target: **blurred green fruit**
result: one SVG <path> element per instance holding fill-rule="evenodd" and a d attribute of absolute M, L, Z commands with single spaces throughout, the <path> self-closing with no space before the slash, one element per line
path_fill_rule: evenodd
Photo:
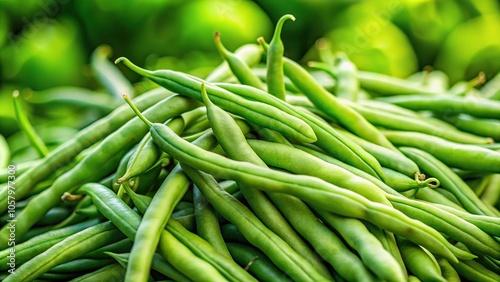
<path fill-rule="evenodd" d="M 494 75 L 500 71 L 500 38 L 499 34 L 500 28 L 500 15 L 496 14 L 490 14 L 471 19 L 458 26 L 447 38 L 439 52 L 435 63 L 435 67 L 447 73 L 452 83 L 462 80 L 470 80 L 482 71 L 489 77 Z"/>
<path fill-rule="evenodd" d="M 82 75 L 83 67 L 86 61 L 86 55 L 80 40 L 77 26 L 72 20 L 60 18 L 56 21 L 45 17 L 44 21 L 33 22 L 25 31 L 15 38 L 15 41 L 11 40 L 5 45 L 0 56 L 2 67 L 2 79 L 12 82 L 18 83 L 30 88 L 37 89 L 43 89 L 54 86 L 67 85 L 83 85 L 84 81 L 84 76 Z"/>
<path fill-rule="evenodd" d="M 268 17 L 255 2 L 247 0 L 197 0 L 186 3 L 179 11 L 178 21 L 175 23 L 179 33 L 176 39 L 184 50 L 191 50 L 195 49 L 209 51 L 215 51 L 214 38 L 215 31 L 220 32 L 223 43 L 230 50 L 234 50 L 244 44 L 249 43 L 255 43 L 258 37 L 262 36 L 269 38 L 273 29 L 273 25 Z"/>
<path fill-rule="evenodd" d="M 391 17 L 400 12 L 402 7 L 399 2 L 377 2 L 364 2 L 350 7 L 336 16 L 335 23 L 335 27 L 324 36 L 331 41 L 331 48 L 333 52 L 340 51 L 346 53 L 351 60 L 357 65 L 360 70 L 371 71 L 390 75 L 398 77 L 406 77 L 413 73 L 418 69 L 417 58 L 413 49 L 406 35 L 396 26 L 389 21 Z"/>

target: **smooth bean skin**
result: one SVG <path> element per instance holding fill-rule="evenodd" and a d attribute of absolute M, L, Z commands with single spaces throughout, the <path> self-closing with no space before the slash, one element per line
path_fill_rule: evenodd
<path fill-rule="evenodd" d="M 398 244 L 405 264 L 411 273 L 417 277 L 422 281 L 437 281 L 446 282 L 447 280 L 442 276 L 440 268 L 435 258 L 430 254 L 420 247 L 405 239 L 397 237 Z"/>
<path fill-rule="evenodd" d="M 449 248 L 453 249 L 445 239 L 435 230 L 405 216 L 401 213 L 384 205 L 376 204 L 351 191 L 343 189 L 314 177 L 302 176 L 266 169 L 249 163 L 233 161 L 222 156 L 205 151 L 183 140 L 165 126 L 158 124 L 153 124 L 150 131 L 156 143 L 167 153 L 180 161 L 221 178 L 234 180 L 253 184 L 256 188 L 272 192 L 278 192 L 290 194 L 302 199 L 307 202 L 317 205 L 322 208 L 339 214 L 367 220 L 382 228 L 384 228 L 413 240 L 417 243 L 427 247 L 428 249 L 453 261 L 457 259 L 451 252 Z M 331 205 L 332 201 L 339 205 Z"/>
<path fill-rule="evenodd" d="M 259 78 L 244 61 L 240 60 L 236 55 L 228 51 L 221 42 L 220 33 L 216 32 L 214 38 L 215 36 L 215 44 L 217 49 L 219 53 L 227 63 L 232 72 L 236 77 L 240 83 L 252 86 L 265 91 L 265 86 Z"/>
<path fill-rule="evenodd" d="M 66 238 L 53 246 L 44 252 L 34 257 L 22 265 L 16 270 L 16 274 L 8 276 L 4 281 L 6 282 L 25 281 L 29 281 L 35 279 L 57 265 L 70 261 L 79 257 L 86 253 L 94 250 L 106 245 L 123 236 L 119 230 L 110 222 L 105 222 L 85 229 Z"/>
<path fill-rule="evenodd" d="M 459 200 L 461 205 L 470 213 L 484 215 L 495 216 L 480 200 L 461 178 L 455 174 L 450 168 L 429 153 L 416 148 L 404 147 L 400 147 L 399 149 L 418 164 L 421 169 L 428 174 L 439 179 L 442 187 L 449 191 Z M 464 156 L 457 156 L 457 158 L 464 158 Z"/>
<path fill-rule="evenodd" d="M 383 132 L 396 146 L 413 147 L 418 148 L 431 154 L 450 167 L 458 168 L 468 170 L 478 170 L 495 173 L 500 172 L 500 152 L 498 152 L 477 146 L 456 143 L 437 137 L 414 132 L 407 132 L 385 131 Z"/>
<path fill-rule="evenodd" d="M 496 119 L 487 119 L 475 118 L 471 116 L 463 114 L 457 115 L 444 115 L 439 117 L 453 125 L 459 129 L 463 131 L 478 135 L 480 136 L 489 137 L 498 142 L 500 141 L 500 122 Z"/>
<path fill-rule="evenodd" d="M 285 242 L 278 236 L 272 232 L 245 206 L 235 199 L 221 188 L 212 176 L 204 174 L 190 167 L 183 164 L 183 169 L 217 211 L 236 226 L 250 243 L 258 248 L 262 251 L 283 271 L 296 281 L 325 281 L 329 280 L 319 273 L 309 262 L 299 255 Z"/>
<path fill-rule="evenodd" d="M 358 74 L 361 88 L 372 91 L 382 95 L 392 96 L 393 95 L 401 95 L 416 94 L 433 95 L 440 94 L 440 92 L 437 92 L 429 87 L 422 86 L 421 84 L 417 83 L 404 79 L 393 77 L 387 75 L 371 72 L 363 71 L 359 71 Z"/>
<path fill-rule="evenodd" d="M 107 116 L 97 121 L 80 132 L 75 136 L 52 151 L 42 160 L 42 165 L 33 166 L 21 176 L 17 178 L 16 189 L 16 196 L 21 198 L 25 195 L 39 182 L 43 180 L 58 169 L 73 160 L 74 157 L 86 148 L 91 146 L 106 136 L 110 134 L 129 120 L 134 117 L 133 113 L 127 105 L 122 105 Z M 133 101 L 139 109 L 145 109 L 168 97 L 171 93 L 161 88 L 143 94 Z M 7 209 L 7 202 L 3 200 L 0 204 L 0 212 L 4 213 Z"/>
<path fill-rule="evenodd" d="M 0 134 L 0 169 L 4 169 L 7 168 L 10 162 L 10 149 L 4 136 Z M 5 181 L 0 181 L 3 182 Z"/>
<path fill-rule="evenodd" d="M 266 79 L 268 92 L 272 95 L 280 99 L 285 100 L 286 95 L 285 94 L 284 72 L 283 63 L 284 47 L 283 43 L 281 39 L 281 31 L 285 21 L 290 20 L 295 21 L 295 16 L 288 14 L 281 17 L 277 22 L 273 36 L 270 42 L 269 46 L 266 51 Z"/>
<path fill-rule="evenodd" d="M 257 249 L 251 246 L 246 245 L 237 243 L 227 243 L 228 248 L 235 261 L 242 267 L 248 267 L 248 272 L 256 277 L 259 281 L 268 282 L 289 281 L 293 281 L 288 277 L 272 263 L 266 255 Z"/>
<path fill-rule="evenodd" d="M 99 269 L 92 272 L 71 280 L 70 282 L 84 282 L 101 281 L 118 282 L 123 281 L 125 272 L 125 268 L 116 262 L 111 264 L 103 267 Z"/>
<path fill-rule="evenodd" d="M 132 119 L 119 129 L 108 136 L 81 161 L 69 171 L 58 177 L 51 187 L 36 196 L 36 200 L 29 204 L 18 216 L 18 221 L 16 227 L 16 233 L 20 237 L 39 219 L 52 207 L 60 201 L 60 197 L 66 192 L 68 192 L 87 182 L 101 179 L 114 169 L 121 158 L 135 143 L 139 141 L 138 139 L 146 134 L 148 129 L 138 118 Z M 163 122 L 167 119 L 178 115 L 199 105 L 197 102 L 189 98 L 175 95 L 148 109 L 145 113 L 154 120 Z M 5 246 L 9 235 L 9 231 L 5 225 L 0 231 L 0 246 Z M 97 167 L 101 169 L 94 169 Z"/>
<path fill-rule="evenodd" d="M 398 105 L 413 110 L 426 110 L 444 114 L 458 114 L 462 113 L 477 117 L 497 119 L 500 117 L 500 101 L 496 101 L 477 97 L 465 97 L 446 95 L 437 95 L 432 97 L 421 95 L 408 95 L 406 96 L 398 96 L 379 98 L 378 100 Z"/>
<path fill-rule="evenodd" d="M 255 152 L 267 165 L 287 170 L 293 173 L 298 174 L 314 176 L 322 179 L 330 183 L 357 193 L 372 201 L 391 206 L 390 202 L 386 198 L 383 192 L 375 185 L 370 182 L 328 162 L 322 160 L 293 147 L 281 144 L 251 139 L 247 141 Z"/>
<path fill-rule="evenodd" d="M 85 272 L 89 272 L 98 268 L 103 267 L 110 264 L 114 262 L 112 259 L 100 259 L 78 258 L 80 259 L 73 260 L 59 265 L 55 267 L 50 270 L 51 273 L 64 273 Z"/>
<path fill-rule="evenodd" d="M 310 126 L 300 119 L 269 105 L 259 102 L 247 100 L 219 87 L 209 84 L 205 84 L 208 93 L 212 101 L 220 107 L 234 114 L 241 116 L 246 119 L 259 125 L 277 130 L 286 135 L 306 143 L 310 143 L 316 141 L 316 136 Z M 201 102 L 201 86 L 204 82 L 201 79 L 173 71 L 167 70 L 163 70 L 151 71 L 140 68 L 132 63 L 124 57 L 117 59 L 117 62 L 123 62 L 127 67 L 141 75 L 166 88 L 188 96 Z"/>
<path fill-rule="evenodd" d="M 254 188 L 246 183 L 238 183 L 241 192 L 249 205 L 260 220 L 272 231 L 279 236 L 301 255 L 309 261 L 325 276 L 329 276 L 329 272 L 316 255 L 299 235 L 301 235 L 310 242 L 318 242 L 319 237 L 311 236 L 315 230 L 320 234 L 328 236 L 324 230 L 324 226 L 314 221 L 304 219 L 304 221 L 298 220 L 300 217 L 316 220 L 310 209 L 302 202 L 297 198 L 287 195 L 272 193 L 267 194 Z M 248 144 L 243 133 L 234 119 L 227 113 L 212 103 L 202 88 L 202 97 L 207 109 L 207 115 L 211 123 L 213 132 L 222 148 L 227 155 L 234 160 L 247 161 L 266 168 L 266 164 L 256 155 Z M 334 248 L 331 252 L 325 251 L 323 254 L 329 255 L 337 252 Z M 303 224 L 308 221 L 312 222 L 309 224 Z M 332 241 L 337 242 L 334 237 Z M 313 246 L 318 246 L 313 243 Z"/>
<path fill-rule="evenodd" d="M 451 282 L 461 282 L 460 276 L 459 275 L 450 263 L 445 259 L 441 258 L 437 258 L 437 261 L 442 273 L 442 275 L 445 279 L 446 281 Z"/>
<path fill-rule="evenodd" d="M 263 102 L 278 108 L 281 110 L 298 117 L 307 122 L 313 129 L 317 137 L 317 141 L 314 144 L 320 147 L 336 158 L 343 161 L 379 178 L 383 180 L 383 174 L 379 163 L 374 157 L 358 145 L 352 142 L 344 136 L 339 133 L 327 123 L 322 120 L 287 103 L 263 91 L 243 85 L 231 84 L 224 84 L 216 84 L 219 86 L 247 99 L 251 99 Z"/>
<path fill-rule="evenodd" d="M 141 223 L 141 217 L 136 213 L 110 190 L 100 184 L 94 183 L 88 183 L 79 188 L 79 192 L 85 193 L 92 197 L 94 203 L 102 214 L 112 221 L 119 229 L 119 230 L 129 238 L 133 240 Z M 159 249 L 163 257 L 170 263 L 185 275 L 194 280 L 203 279 L 210 279 L 210 281 L 227 281 L 214 267 L 205 261 L 200 259 L 181 243 L 170 233 L 165 230 L 161 230 Z"/>

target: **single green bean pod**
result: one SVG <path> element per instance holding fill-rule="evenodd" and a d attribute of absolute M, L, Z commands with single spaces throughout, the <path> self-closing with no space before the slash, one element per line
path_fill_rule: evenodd
<path fill-rule="evenodd" d="M 284 71 L 283 66 L 283 62 L 284 48 L 283 43 L 281 39 L 281 32 L 284 22 L 289 19 L 295 21 L 295 16 L 288 14 L 281 17 L 278 22 L 276 26 L 274 34 L 266 51 L 266 55 L 267 79 L 266 78 L 269 93 L 283 100 L 285 99 Z"/>

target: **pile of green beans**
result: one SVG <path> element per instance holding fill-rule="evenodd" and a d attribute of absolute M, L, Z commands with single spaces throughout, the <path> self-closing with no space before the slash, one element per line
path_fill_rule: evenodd
<path fill-rule="evenodd" d="M 286 15 L 281 18 L 269 45 L 261 38 L 232 52 L 223 45 L 224 34 L 215 33 L 214 44 L 224 62 L 204 78 L 172 70 L 147 70 L 122 57 L 116 60 L 146 79 L 158 84 L 157 88 L 141 94 L 140 87 L 128 82 L 108 59 L 109 47 L 101 46 L 92 55 L 91 65 L 104 88 L 85 104 L 94 104 L 108 114 L 82 130 L 71 139 L 54 148 L 46 145 L 31 125 L 15 94 L 18 121 L 39 158 L 16 164 L 10 162 L 11 149 L 5 137 L 0 136 L 0 209 L 0 280 L 7 281 L 294 281 L 500 281 L 500 155 L 499 151 L 500 105 L 493 95 L 476 96 L 480 93 L 498 93 L 498 83 L 483 85 L 489 91 L 458 91 L 430 89 L 426 81 L 390 77 L 358 70 L 345 54 L 322 54 L 323 62 L 308 62 L 312 69 L 286 58 L 280 32 L 284 24 L 293 24 L 294 16 Z M 58 92 L 31 101 L 45 107 L 54 103 L 77 103 Z M 124 99 L 116 109 L 105 102 L 120 94 Z"/>

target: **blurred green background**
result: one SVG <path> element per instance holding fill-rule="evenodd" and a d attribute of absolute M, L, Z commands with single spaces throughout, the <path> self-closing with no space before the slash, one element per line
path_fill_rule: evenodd
<path fill-rule="evenodd" d="M 445 72 L 451 84 L 464 80 L 469 80 L 484 71 L 487 80 L 500 71 L 500 5 L 498 0 L 238 0 L 131 0 L 116 1 L 96 0 L 26 0 L 21 3 L 17 0 L 0 0 L 0 133 L 6 137 L 13 135 L 18 129 L 13 117 L 11 97 L 13 89 L 18 89 L 24 94 L 64 86 L 80 87 L 98 91 L 103 90 L 90 66 L 92 53 L 101 45 L 108 45 L 113 52 L 108 56 L 111 61 L 120 56 L 126 56 L 139 65 L 149 68 L 168 68 L 202 76 L 222 61 L 213 44 L 213 33 L 219 31 L 224 44 L 231 52 L 245 43 L 254 43 L 261 35 L 269 42 L 276 22 L 283 15 L 289 13 L 296 17 L 296 21 L 285 23 L 282 36 L 287 56 L 302 63 L 319 58 L 316 43 L 319 38 L 328 38 L 332 51 L 344 51 L 360 70 L 374 71 L 399 77 L 406 77 L 427 67 Z M 81 127 L 102 114 L 89 112 L 73 115 L 75 110 L 45 110 L 25 105 L 35 126 L 58 117 L 65 117 L 60 126 Z M 131 81 L 135 82 L 139 79 L 120 65 L 120 68 Z"/>

